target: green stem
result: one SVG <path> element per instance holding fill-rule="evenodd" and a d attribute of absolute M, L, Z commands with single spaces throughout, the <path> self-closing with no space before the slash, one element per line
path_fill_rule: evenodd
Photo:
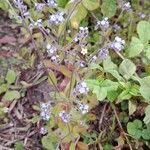
<path fill-rule="evenodd" d="M 10 2 L 8 1 L 10 0 L 6 0 L 6 1 L 10 7 L 12 11 L 13 11 L 16 16 L 18 16 L 18 15 L 15 10 L 12 6 Z"/>

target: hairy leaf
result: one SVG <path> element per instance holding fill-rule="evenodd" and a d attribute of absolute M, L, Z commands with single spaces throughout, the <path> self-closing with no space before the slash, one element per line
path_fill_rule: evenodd
<path fill-rule="evenodd" d="M 93 93 L 96 94 L 98 100 L 102 101 L 103 100 L 107 97 L 107 92 L 112 91 L 113 91 L 117 90 L 118 86 L 118 83 L 117 82 L 113 82 L 113 81 L 107 79 L 101 82 L 100 82 L 96 80 L 94 80 L 90 79 L 85 81 L 87 82 L 89 89 L 90 87 L 90 91 L 91 89 Z"/>
<path fill-rule="evenodd" d="M 132 77 L 136 70 L 136 66 L 135 65 L 131 60 L 127 59 L 123 60 L 124 61 L 120 64 L 119 68 L 119 71 L 122 75 L 124 78 L 129 79 Z"/>
<path fill-rule="evenodd" d="M 116 64 L 114 64 L 111 60 L 109 56 L 107 59 L 103 61 L 103 65 L 104 71 L 109 73 L 117 79 L 120 80 L 123 78 L 119 75 L 118 70 L 118 68 Z"/>
<path fill-rule="evenodd" d="M 76 8 L 72 14 L 70 18 L 71 25 L 74 29 L 78 29 L 80 23 L 87 15 L 87 11 L 83 5 L 84 4 L 79 4 Z"/>
<path fill-rule="evenodd" d="M 132 37 L 132 40 L 128 49 L 127 52 L 129 56 L 130 57 L 134 57 L 139 55 L 142 51 L 144 47 L 143 43 L 137 38 L 136 37 Z"/>
<path fill-rule="evenodd" d="M 139 37 L 143 43 L 147 43 L 150 39 L 150 23 L 147 21 L 140 21 L 137 26 L 137 32 L 139 36 Z"/>
<path fill-rule="evenodd" d="M 100 7 L 100 0 L 82 0 L 82 2 L 86 9 L 90 10 L 91 11 L 96 9 Z"/>
<path fill-rule="evenodd" d="M 111 18 L 112 17 L 115 15 L 117 7 L 116 2 L 116 0 L 103 0 L 101 10 L 104 16 L 107 17 Z"/>
<path fill-rule="evenodd" d="M 4 100 L 11 101 L 15 99 L 19 99 L 20 97 L 20 93 L 18 91 L 14 90 L 12 91 L 7 91 L 3 97 Z"/>
<path fill-rule="evenodd" d="M 140 85 L 140 91 L 141 95 L 146 99 L 144 100 L 150 101 L 150 76 L 148 76 L 146 77 L 142 79 L 141 79 L 140 83 L 141 87 Z"/>
<path fill-rule="evenodd" d="M 136 119 L 137 120 L 135 120 L 132 122 L 128 122 L 127 126 L 127 130 L 130 135 L 136 139 L 139 139 L 142 135 L 142 122 L 141 121 Z"/>
<path fill-rule="evenodd" d="M 145 110 L 145 116 L 143 120 L 145 124 L 149 124 L 150 122 L 150 105 L 148 105 Z"/>
<path fill-rule="evenodd" d="M 5 80 L 6 80 L 8 84 L 11 84 L 15 82 L 16 77 L 16 73 L 12 70 L 8 70 Z"/>

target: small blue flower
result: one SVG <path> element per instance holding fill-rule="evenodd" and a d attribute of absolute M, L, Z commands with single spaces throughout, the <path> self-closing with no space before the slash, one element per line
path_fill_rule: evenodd
<path fill-rule="evenodd" d="M 54 55 L 57 51 L 56 47 L 51 44 L 47 44 L 46 48 L 47 50 L 48 55 L 50 56 Z"/>
<path fill-rule="evenodd" d="M 109 54 L 109 52 L 107 48 L 103 48 L 99 50 L 99 54 L 98 55 L 100 58 L 101 59 L 103 60 L 107 58 Z"/>
<path fill-rule="evenodd" d="M 109 27 L 109 22 L 107 17 L 102 20 L 97 22 L 96 29 L 101 29 L 102 31 L 106 31 Z"/>
<path fill-rule="evenodd" d="M 79 31 L 75 38 L 74 37 L 74 42 L 78 42 L 83 39 L 87 37 L 89 32 L 88 29 L 88 27 L 79 27 Z"/>
<path fill-rule="evenodd" d="M 42 119 L 48 121 L 50 118 L 50 104 L 48 103 L 42 103 L 40 106 L 41 110 L 40 115 Z"/>
<path fill-rule="evenodd" d="M 54 1 L 56 0 L 47 0 L 47 5 L 53 8 L 56 8 L 58 6 L 56 2 Z"/>
<path fill-rule="evenodd" d="M 89 106 L 86 104 L 84 104 L 80 103 L 79 106 L 79 110 L 80 110 L 82 114 L 84 114 L 88 113 L 89 109 Z"/>
<path fill-rule="evenodd" d="M 123 3 L 122 8 L 122 10 L 126 11 L 130 11 L 131 10 L 131 6 L 130 2 L 125 2 L 127 3 Z"/>
<path fill-rule="evenodd" d="M 21 14 L 25 17 L 29 17 L 29 13 L 27 9 L 27 6 L 23 4 L 23 0 L 15 0 L 13 1 L 16 7 L 20 10 Z"/>
<path fill-rule="evenodd" d="M 59 55 L 55 54 L 51 56 L 51 61 L 55 63 L 60 63 L 60 59 Z"/>
<path fill-rule="evenodd" d="M 40 12 L 42 11 L 45 6 L 45 4 L 43 3 L 35 3 L 36 10 Z"/>
<path fill-rule="evenodd" d="M 84 81 L 82 81 L 78 83 L 75 89 L 75 93 L 86 94 L 88 93 L 89 89 L 87 86 L 86 82 Z"/>
<path fill-rule="evenodd" d="M 124 47 L 125 41 L 121 39 L 121 38 L 117 36 L 116 38 L 115 36 L 115 40 L 111 43 L 110 47 L 114 50 L 117 51 L 121 51 Z"/>
<path fill-rule="evenodd" d="M 49 24 L 52 25 L 58 25 L 64 22 L 65 18 L 64 20 L 64 13 L 62 12 L 58 12 L 55 14 L 53 14 L 49 16 Z"/>
<path fill-rule="evenodd" d="M 68 114 L 64 111 L 63 111 L 59 113 L 59 117 L 61 118 L 64 123 L 68 123 L 70 120 L 70 115 Z"/>
<path fill-rule="evenodd" d="M 141 19 L 143 19 L 147 16 L 143 13 L 141 12 L 138 14 Z"/>
<path fill-rule="evenodd" d="M 48 131 L 45 127 L 41 127 L 40 129 L 40 133 L 43 135 L 45 135 Z"/>
<path fill-rule="evenodd" d="M 119 31 L 121 27 L 117 24 L 116 23 L 113 27 L 114 32 L 115 32 Z"/>

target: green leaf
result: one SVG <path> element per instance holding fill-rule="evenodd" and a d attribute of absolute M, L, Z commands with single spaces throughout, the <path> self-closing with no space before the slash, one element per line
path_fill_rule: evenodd
<path fill-rule="evenodd" d="M 86 81 L 90 90 L 92 90 L 93 93 L 96 94 L 98 100 L 100 100 L 100 101 L 105 99 L 107 95 L 107 90 L 104 88 L 100 87 L 100 83 L 101 84 L 99 81 L 92 79 L 94 80 L 91 79 L 90 79 L 86 80 Z"/>
<path fill-rule="evenodd" d="M 20 141 L 19 141 L 15 143 L 15 150 L 23 150 L 24 148 L 23 147 L 23 143 Z"/>
<path fill-rule="evenodd" d="M 9 10 L 9 6 L 7 2 L 8 1 L 0 0 L 0 9 L 4 10 L 5 11 Z"/>
<path fill-rule="evenodd" d="M 101 36 L 99 32 L 92 32 L 88 40 L 90 42 L 95 43 L 99 40 L 101 40 Z"/>
<path fill-rule="evenodd" d="M 150 129 L 148 127 L 146 130 L 145 128 L 142 132 L 142 135 L 143 139 L 148 140 L 150 140 Z"/>
<path fill-rule="evenodd" d="M 40 122 L 40 117 L 37 115 L 35 115 L 31 120 L 32 123 L 34 124 L 38 122 L 39 120 Z"/>
<path fill-rule="evenodd" d="M 100 0 L 82 0 L 82 4 L 86 7 L 85 8 L 91 11 L 96 9 L 100 7 Z"/>
<path fill-rule="evenodd" d="M 102 101 L 103 100 L 107 97 L 107 92 L 117 90 L 118 87 L 118 83 L 117 82 L 113 82 L 113 81 L 107 79 L 103 81 L 100 82 L 96 80 L 88 79 L 90 80 L 86 80 L 87 83 L 90 90 L 92 90 L 93 93 L 96 94 L 98 100 Z"/>
<path fill-rule="evenodd" d="M 137 32 L 141 41 L 145 44 L 146 43 L 150 40 L 150 23 L 147 21 L 140 21 L 137 26 Z"/>
<path fill-rule="evenodd" d="M 0 94 L 1 94 L 7 91 L 7 84 L 4 84 L 0 85 Z"/>
<path fill-rule="evenodd" d="M 134 57 L 139 55 L 142 51 L 144 47 L 143 43 L 137 38 L 136 37 L 132 37 L 132 38 L 129 48 L 127 50 L 129 57 Z"/>
<path fill-rule="evenodd" d="M 124 61 L 120 64 L 119 68 L 119 71 L 124 78 L 129 79 L 132 77 L 136 70 L 136 66 L 135 65 L 131 60 L 127 59 L 123 60 Z"/>
<path fill-rule="evenodd" d="M 92 89 L 95 87 L 99 87 L 100 84 L 98 80 L 90 79 L 86 80 L 87 83 L 89 88 Z"/>
<path fill-rule="evenodd" d="M 5 114 L 4 107 L 2 106 L 0 106 L 0 119 L 1 119 L 5 118 Z"/>
<path fill-rule="evenodd" d="M 131 85 L 131 83 L 129 82 L 123 83 L 125 82 L 118 82 L 120 83 L 120 87 L 121 86 L 124 88 L 126 88 L 119 94 L 118 99 L 117 103 L 118 101 L 118 103 L 123 100 L 127 100 L 131 98 L 133 96 L 137 96 L 139 92 L 139 86 L 135 84 Z"/>
<path fill-rule="evenodd" d="M 42 144 L 44 147 L 45 148 L 48 150 L 55 150 L 55 146 L 54 145 L 51 141 L 51 140 L 50 136 L 46 135 L 48 136 L 44 136 L 42 139 Z"/>
<path fill-rule="evenodd" d="M 117 8 L 116 1 L 117 0 L 103 0 L 101 10 L 104 16 L 109 18 L 113 17 L 116 13 Z"/>
<path fill-rule="evenodd" d="M 116 82 L 114 82 L 110 80 L 106 79 L 101 85 L 101 87 L 104 87 L 107 91 L 111 91 L 116 90 L 118 89 L 118 85 L 120 85 Z"/>
<path fill-rule="evenodd" d="M 114 77 L 119 80 L 123 79 L 122 78 L 119 74 L 118 72 L 118 68 L 116 64 L 114 64 L 111 60 L 109 56 L 107 59 L 103 61 L 103 65 L 104 71 L 109 73 Z"/>
<path fill-rule="evenodd" d="M 110 91 L 108 92 L 107 93 L 107 99 L 111 102 L 112 102 L 116 100 L 118 96 L 118 92 L 116 91 Z"/>
<path fill-rule="evenodd" d="M 137 85 L 131 85 L 133 86 L 129 87 L 129 93 L 133 96 L 138 96 L 139 90 L 139 86 Z"/>
<path fill-rule="evenodd" d="M 108 144 L 107 143 L 104 147 L 104 150 L 112 150 L 112 145 Z"/>
<path fill-rule="evenodd" d="M 31 1 L 33 0 L 24 0 L 25 3 L 30 6 L 31 4 L 32 6 L 32 2 Z"/>
<path fill-rule="evenodd" d="M 103 71 L 103 69 L 99 64 L 95 63 L 93 63 L 93 62 L 89 64 L 89 69 L 94 69 L 92 70 L 97 69 L 98 69 L 102 71 Z"/>
<path fill-rule="evenodd" d="M 135 112 L 137 107 L 135 102 L 134 102 L 130 100 L 129 100 L 128 104 L 129 106 L 128 107 L 129 111 L 129 115 L 131 115 Z"/>
<path fill-rule="evenodd" d="M 20 93 L 18 91 L 14 90 L 12 91 L 7 91 L 3 97 L 4 100 L 11 101 L 15 99 L 19 99 L 20 97 Z"/>
<path fill-rule="evenodd" d="M 11 84 L 15 82 L 16 77 L 16 73 L 12 70 L 8 70 L 8 72 L 7 72 L 5 80 L 6 80 L 8 84 Z"/>
<path fill-rule="evenodd" d="M 75 150 L 75 143 L 72 142 L 70 145 L 69 150 Z"/>
<path fill-rule="evenodd" d="M 71 24 L 72 28 L 77 29 L 78 29 L 80 23 L 87 15 L 87 11 L 83 5 L 84 4 L 79 4 L 74 11 L 71 16 L 70 19 Z"/>
<path fill-rule="evenodd" d="M 59 7 L 60 7 L 64 8 L 68 2 L 70 0 L 56 0 L 57 3 Z"/>
<path fill-rule="evenodd" d="M 137 120 L 135 120 L 132 122 L 128 122 L 127 126 L 127 130 L 130 135 L 134 138 L 136 139 L 140 139 L 140 138 L 142 135 L 142 122 L 141 121 L 136 119 Z"/>
<path fill-rule="evenodd" d="M 121 110 L 123 110 L 124 114 L 128 108 L 128 101 L 122 101 L 121 104 Z"/>
<path fill-rule="evenodd" d="M 150 76 L 146 76 L 148 77 L 143 77 L 145 78 L 141 79 L 140 83 L 141 87 L 140 85 L 140 91 L 141 95 L 146 99 L 144 100 L 150 101 Z"/>
<path fill-rule="evenodd" d="M 118 97 L 119 101 L 118 102 L 119 104 L 120 100 L 127 100 L 131 98 L 131 94 L 130 94 L 128 89 L 127 89 L 123 91 L 122 91 Z"/>
<path fill-rule="evenodd" d="M 100 101 L 104 100 L 107 96 L 107 90 L 105 88 L 99 87 L 94 87 L 93 92 L 95 94 L 96 94 L 98 100 Z"/>
<path fill-rule="evenodd" d="M 54 85 L 57 86 L 57 80 L 55 75 L 53 71 L 50 70 L 49 73 L 48 82 L 49 80 L 50 84 L 54 86 Z"/>
<path fill-rule="evenodd" d="M 147 47 L 145 47 L 144 52 L 145 50 L 145 54 L 148 59 L 150 59 L 150 45 L 147 45 Z"/>
<path fill-rule="evenodd" d="M 145 110 L 145 116 L 143 120 L 145 124 L 149 124 L 150 122 L 150 105 L 148 105 Z"/>
<path fill-rule="evenodd" d="M 58 32 L 57 36 L 59 37 L 63 34 L 65 29 L 66 29 L 66 22 L 62 23 L 61 23 L 58 28 Z"/>
<path fill-rule="evenodd" d="M 37 20 L 44 17 L 44 14 L 35 10 L 36 9 L 33 8 L 29 9 L 29 13 L 30 13 L 32 18 L 34 19 L 32 20 Z"/>

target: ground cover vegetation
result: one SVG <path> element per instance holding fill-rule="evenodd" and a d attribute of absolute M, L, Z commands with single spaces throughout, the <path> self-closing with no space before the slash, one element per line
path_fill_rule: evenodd
<path fill-rule="evenodd" d="M 0 43 L 1 47 L 0 52 L 0 150 L 60 150 L 146 150 L 150 150 L 150 16 L 149 14 L 150 0 L 134 0 L 130 1 L 120 0 L 0 0 Z"/>

